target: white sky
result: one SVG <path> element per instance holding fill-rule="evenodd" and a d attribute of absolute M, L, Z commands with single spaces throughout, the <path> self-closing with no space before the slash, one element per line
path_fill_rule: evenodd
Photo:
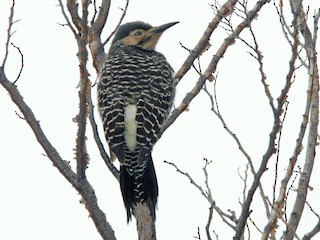
<path fill-rule="evenodd" d="M 192 103 L 188 112 L 183 113 L 157 144 L 153 154 L 160 190 L 157 220 L 158 239 L 194 239 L 198 225 L 204 238 L 209 204 L 186 179 L 162 161 L 175 162 L 181 169 L 188 172 L 199 184 L 204 185 L 202 170 L 204 156 L 213 162 L 208 169 L 214 200 L 223 211 L 230 209 L 240 213 L 238 199 L 242 197 L 242 182 L 237 173 L 238 167 L 243 174 L 246 161 L 229 135 L 225 132 L 217 118 L 213 115 L 208 97 L 202 92 Z M 26 123 L 15 114 L 17 107 L 13 105 L 4 89 L 0 87 L 0 105 L 1 109 L 0 140 L 1 166 L 0 171 L 1 192 L 0 203 L 0 239 L 11 240 L 100 239 L 95 227 L 83 205 L 79 203 L 80 197 L 46 157 Z M 61 27 L 56 23 L 65 23 L 56 1 L 28 1 L 16 0 L 15 19 L 21 19 L 13 28 L 16 32 L 11 40 L 23 51 L 25 64 L 22 75 L 17 84 L 18 88 L 33 111 L 49 139 L 64 159 L 71 161 L 73 166 L 76 126 L 72 121 L 78 111 L 77 83 L 79 79 L 75 40 L 67 27 Z M 268 136 L 272 125 L 271 112 L 261 84 L 256 62 L 248 54 L 249 49 L 238 42 L 230 48 L 218 65 L 217 95 L 221 112 L 230 128 L 236 133 L 257 168 L 267 147 Z M 180 67 L 188 53 L 180 47 L 179 42 L 190 48 L 194 47 L 213 15 L 208 0 L 193 0 L 161 1 L 140 0 L 131 2 L 125 21 L 142 20 L 154 25 L 175 21 L 181 22 L 167 31 L 161 39 L 157 49 L 165 55 L 175 70 Z M 118 239 L 137 239 L 134 223 L 126 225 L 126 217 L 118 184 L 105 166 L 92 139 L 92 135 L 88 124 L 88 149 L 91 159 L 87 174 L 90 182 L 95 189 L 100 205 L 112 226 Z M 283 38 L 275 7 L 271 3 L 263 8 L 253 26 L 264 55 L 265 70 L 273 94 L 277 95 L 285 80 L 290 50 Z M 289 98 L 290 104 L 283 134 L 279 177 L 283 176 L 287 161 L 292 153 L 303 113 L 307 79 L 304 70 L 299 70 Z M 2 63 L 8 17 L 11 1 L 0 2 L 0 58 Z M 197 79 L 195 72 L 190 70 L 178 86 L 176 101 L 177 105 L 186 93 L 190 91 Z M 20 69 L 20 55 L 11 47 L 6 70 L 7 77 L 14 81 Z M 226 34 L 220 29 L 211 36 L 212 48 L 201 57 L 203 71 Z M 311 181 L 314 191 L 310 192 L 308 200 L 315 210 L 320 214 L 319 197 L 319 170 L 315 170 Z M 105 30 L 105 37 L 115 27 L 122 12 L 117 7 L 124 7 L 124 1 L 114 1 L 110 13 L 110 17 Z M 232 239 L 233 231 L 220 222 L 218 215 L 214 214 L 212 229 L 218 233 L 221 239 Z M 252 216 L 262 230 L 265 223 L 265 214 L 257 191 Z M 270 171 L 262 179 L 266 192 L 272 197 L 274 159 L 269 162 Z M 299 230 L 300 234 L 310 231 L 318 219 L 307 213 Z M 305 2 L 319 8 L 320 4 L 310 0 Z M 95 72 L 91 68 L 91 80 L 95 81 Z M 207 86 L 211 92 L 214 86 L 210 82 Z M 242 36 L 250 41 L 247 31 Z M 315 169 L 320 167 L 316 161 Z"/>

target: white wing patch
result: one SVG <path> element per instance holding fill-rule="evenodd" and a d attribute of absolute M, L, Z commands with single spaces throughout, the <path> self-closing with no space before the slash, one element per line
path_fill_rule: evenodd
<path fill-rule="evenodd" d="M 125 107 L 124 114 L 125 135 L 125 141 L 127 146 L 130 151 L 134 151 L 137 145 L 137 127 L 136 120 L 137 106 L 132 104 Z"/>

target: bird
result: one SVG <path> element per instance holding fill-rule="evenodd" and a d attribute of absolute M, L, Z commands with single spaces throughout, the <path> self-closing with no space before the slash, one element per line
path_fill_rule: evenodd
<path fill-rule="evenodd" d="M 127 214 L 127 222 L 131 221 L 134 206 L 140 203 L 146 203 L 149 208 L 151 217 L 155 220 L 158 195 L 158 184 L 151 153 L 154 146 L 160 137 L 159 132 L 166 121 L 173 105 L 175 94 L 175 86 L 174 71 L 163 54 L 154 50 L 163 32 L 179 22 L 172 22 L 155 27 L 142 21 L 136 21 L 120 25 L 115 34 L 105 61 L 101 70 L 97 89 L 98 95 L 98 107 L 102 121 L 105 136 L 110 149 L 116 156 L 120 163 L 120 186 L 123 200 Z"/>

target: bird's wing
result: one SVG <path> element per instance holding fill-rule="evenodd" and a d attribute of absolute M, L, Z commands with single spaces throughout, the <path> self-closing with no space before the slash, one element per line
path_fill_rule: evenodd
<path fill-rule="evenodd" d="M 158 90 L 153 89 L 154 91 L 147 93 L 142 93 L 137 103 L 137 112 L 136 116 L 137 128 L 137 144 L 140 148 L 140 159 L 144 159 L 151 152 L 154 145 L 159 138 L 159 133 L 168 115 L 171 108 L 174 95 L 173 88 L 171 84 L 168 85 L 160 87 L 160 89 L 158 85 Z M 139 162 L 143 161 L 138 159 Z"/>
<path fill-rule="evenodd" d="M 104 133 L 110 148 L 114 152 L 118 159 L 122 162 L 124 161 L 124 146 L 125 142 L 124 137 L 124 107 L 125 105 L 124 100 L 121 95 L 117 94 L 117 92 L 113 85 L 114 77 L 112 74 L 105 72 L 109 70 L 106 69 L 101 79 L 98 86 L 98 102 L 99 108 L 103 122 Z"/>

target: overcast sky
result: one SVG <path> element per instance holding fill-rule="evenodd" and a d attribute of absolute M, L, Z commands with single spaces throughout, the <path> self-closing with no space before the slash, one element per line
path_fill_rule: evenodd
<path fill-rule="evenodd" d="M 154 148 L 153 157 L 158 178 L 160 194 L 157 215 L 157 227 L 158 239 L 193 239 L 199 226 L 204 237 L 209 204 L 188 180 L 162 161 L 175 162 L 183 171 L 187 171 L 200 184 L 204 187 L 204 178 L 202 170 L 204 157 L 212 161 L 208 168 L 210 186 L 217 205 L 224 211 L 231 209 L 239 216 L 240 211 L 239 202 L 242 198 L 243 183 L 237 173 L 244 173 L 246 160 L 212 111 L 209 99 L 202 91 L 188 108 L 166 132 Z M 0 206 L 0 239 L 11 240 L 100 239 L 96 229 L 83 205 L 79 203 L 80 197 L 46 157 L 27 124 L 16 115 L 17 108 L 11 101 L 4 89 L 0 87 L 0 105 L 1 109 L 0 142 L 1 163 L 0 174 L 1 189 Z M 65 22 L 56 1 L 35 0 L 31 1 L 16 0 L 15 19 L 21 19 L 12 29 L 16 31 L 11 41 L 23 51 L 25 65 L 21 77 L 17 83 L 18 89 L 34 112 L 48 138 L 64 159 L 70 161 L 74 167 L 74 154 L 76 125 L 72 120 L 78 112 L 77 86 L 79 79 L 76 43 L 69 29 L 57 24 Z M 248 53 L 249 49 L 243 44 L 239 42 L 230 47 L 218 66 L 217 94 L 220 110 L 229 126 L 237 135 L 257 168 L 267 147 L 268 135 L 273 124 L 271 111 L 261 83 L 257 64 Z M 124 22 L 142 20 L 155 26 L 174 21 L 181 22 L 164 33 L 156 50 L 163 53 L 176 71 L 189 53 L 181 48 L 179 42 L 189 48 L 194 47 L 213 16 L 210 0 L 184 0 L 168 1 L 132 0 Z M 88 179 L 95 189 L 100 206 L 105 213 L 115 232 L 117 239 L 137 239 L 135 223 L 126 224 L 126 215 L 118 183 L 105 166 L 92 139 L 92 135 L 89 129 L 87 142 L 91 161 L 87 171 Z M 290 48 L 284 39 L 274 6 L 272 2 L 262 9 L 257 20 L 252 25 L 264 55 L 265 70 L 273 94 L 277 96 L 284 83 L 290 55 Z M 307 83 L 305 71 L 300 70 L 289 97 L 290 104 L 282 141 L 281 160 L 279 170 L 280 178 L 284 174 L 287 161 L 292 153 L 302 117 Z M 5 45 L 5 37 L 11 0 L 0 2 L 0 58 L 2 63 Z M 211 38 L 212 47 L 201 58 L 202 71 L 206 68 L 209 61 L 226 36 L 225 31 L 220 28 Z M 191 70 L 178 85 L 176 101 L 178 105 L 185 94 L 190 91 L 197 80 L 197 74 Z M 105 38 L 112 31 L 122 13 L 119 7 L 124 8 L 124 1 L 113 1 L 104 34 Z M 20 68 L 20 57 L 15 48 L 11 47 L 6 70 L 7 78 L 15 80 Z M 319 169 L 310 180 L 314 191 L 310 192 L 308 200 L 316 212 L 320 213 Z M 214 214 L 212 229 L 218 233 L 221 239 L 232 239 L 233 231 L 221 223 L 218 215 Z M 263 230 L 266 217 L 257 191 L 254 211 L 252 216 Z M 318 220 L 308 213 L 303 219 L 305 223 L 298 229 L 300 234 L 307 232 Z M 262 180 L 268 195 L 272 197 L 272 169 Z M 310 0 L 305 3 L 314 5 L 309 9 L 320 8 L 320 2 Z M 247 31 L 240 35 L 247 40 L 252 41 Z M 96 79 L 95 71 L 90 67 L 91 81 Z M 209 92 L 213 92 L 213 83 L 208 83 Z M 270 168 L 274 168 L 274 158 L 270 163 Z M 315 170 L 320 167 L 317 160 Z M 100 125 L 97 113 L 96 118 Z"/>

